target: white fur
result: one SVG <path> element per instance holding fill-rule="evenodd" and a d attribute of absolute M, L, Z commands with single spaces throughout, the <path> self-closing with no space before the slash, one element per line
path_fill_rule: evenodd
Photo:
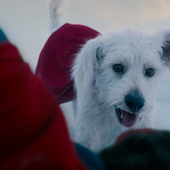
<path fill-rule="evenodd" d="M 157 91 L 157 87 L 163 71 L 165 70 L 165 65 L 164 65 L 160 55 L 162 52 L 161 45 L 162 41 L 158 42 L 153 38 L 136 31 L 127 30 L 119 33 L 115 33 L 107 35 L 102 35 L 94 39 L 87 42 L 77 56 L 73 70 L 73 76 L 77 93 L 77 107 L 75 119 L 75 140 L 94 150 L 98 150 L 109 145 L 113 144 L 118 135 L 129 129 L 140 128 L 146 128 L 153 127 L 153 120 L 155 104 L 155 95 Z M 129 128 L 126 127 L 119 122 L 116 114 L 114 105 L 115 105 L 122 109 L 130 112 L 124 101 L 125 96 L 133 89 L 139 89 L 145 101 L 144 107 L 140 110 L 138 120 L 133 127 Z M 123 77 L 113 71 L 112 66 L 118 63 L 124 64 L 127 70 Z M 144 75 L 146 68 L 153 68 L 157 71 L 154 76 L 149 78 Z M 96 52 L 98 48 L 102 49 L 102 55 L 105 57 L 99 62 L 96 57 Z"/>
<path fill-rule="evenodd" d="M 47 4 L 49 9 L 48 11 L 49 11 L 50 29 L 51 34 L 52 33 L 58 29 L 62 24 L 61 18 L 63 15 L 63 8 L 65 3 L 66 5 L 67 1 L 68 0 L 47 0 Z"/>
<path fill-rule="evenodd" d="M 150 35 L 134 30 L 129 29 L 116 33 L 109 33 L 101 35 L 89 41 L 84 45 L 79 53 L 78 53 L 74 63 L 72 77 L 75 83 L 75 87 L 77 94 L 77 98 L 75 101 L 75 117 L 74 126 L 72 130 L 74 140 L 96 151 L 98 151 L 105 147 L 113 144 L 118 135 L 129 129 L 144 128 L 149 128 L 154 126 L 155 95 L 157 91 L 157 88 L 163 73 L 166 69 L 165 68 L 169 62 L 168 56 L 163 56 L 163 51 L 162 46 L 166 45 L 166 38 L 170 36 L 167 31 Z M 145 101 L 145 106 L 137 113 L 139 114 L 138 119 L 134 125 L 130 128 L 125 127 L 124 125 L 120 123 L 117 117 L 115 109 L 115 105 L 120 108 L 128 112 L 131 112 L 125 103 L 125 96 L 131 91 L 136 89 L 138 89 L 142 95 Z M 120 75 L 113 70 L 113 64 L 122 64 L 126 70 L 124 74 Z M 153 77 L 147 77 L 144 72 L 149 68 L 155 68 L 155 73 Z"/>

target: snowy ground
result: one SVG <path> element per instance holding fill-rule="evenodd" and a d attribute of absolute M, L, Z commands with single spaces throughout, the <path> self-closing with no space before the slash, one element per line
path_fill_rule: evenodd
<path fill-rule="evenodd" d="M 68 8 L 67 13 L 63 19 L 63 23 L 67 22 L 87 25 L 101 32 L 101 33 L 110 30 L 118 30 L 124 27 L 129 26 L 135 27 L 149 32 L 156 31 L 162 28 L 169 27 L 170 29 L 170 17 L 169 13 L 170 5 L 170 0 L 149 0 L 145 1 L 141 0 L 132 0 L 128 1 L 124 0 L 120 1 L 121 0 L 88 0 L 84 1 L 76 0 L 67 0 L 70 1 Z M 25 1 L 17 0 L 0 0 L 0 25 L 7 35 L 11 42 L 15 44 L 19 49 L 25 60 L 30 64 L 31 68 L 35 69 L 37 62 L 39 54 L 45 42 L 50 34 L 49 31 L 49 25 L 48 21 L 46 3 L 45 5 L 46 0 L 29 0 Z M 164 77 L 160 86 L 157 97 L 157 108 L 155 116 L 156 127 L 162 129 L 170 129 L 170 73 Z M 70 102 L 66 104 L 62 105 L 62 107 L 66 116 L 66 119 L 69 125 L 73 123 L 73 120 L 71 114 L 72 110 Z"/>

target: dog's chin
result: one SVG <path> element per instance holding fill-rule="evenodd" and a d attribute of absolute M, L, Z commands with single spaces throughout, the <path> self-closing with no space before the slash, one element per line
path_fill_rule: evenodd
<path fill-rule="evenodd" d="M 133 113 L 131 113 L 119 108 L 116 106 L 115 105 L 116 114 L 120 123 L 124 126 L 130 128 L 136 123 L 138 117 L 139 116 Z"/>

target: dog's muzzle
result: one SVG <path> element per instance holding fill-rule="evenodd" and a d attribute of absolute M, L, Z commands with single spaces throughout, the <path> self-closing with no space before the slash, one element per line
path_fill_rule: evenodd
<path fill-rule="evenodd" d="M 145 101 L 140 95 L 135 95 L 129 94 L 125 96 L 125 102 L 128 108 L 134 113 L 138 112 L 144 105 Z"/>
<path fill-rule="evenodd" d="M 129 94 L 125 96 L 125 101 L 126 105 L 131 112 L 131 113 L 119 108 L 116 105 L 115 108 L 118 119 L 124 126 L 128 127 L 132 127 L 135 123 L 138 117 L 138 115 L 139 111 L 143 108 L 145 101 L 141 96 L 133 95 Z"/>

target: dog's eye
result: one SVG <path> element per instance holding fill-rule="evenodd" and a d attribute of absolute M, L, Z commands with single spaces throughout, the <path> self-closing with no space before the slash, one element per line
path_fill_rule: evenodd
<path fill-rule="evenodd" d="M 148 77 L 152 77 L 154 75 L 155 71 L 153 68 L 150 68 L 146 70 L 145 75 Z"/>
<path fill-rule="evenodd" d="M 122 73 L 124 70 L 123 66 L 120 64 L 117 64 L 113 65 L 113 70 L 118 73 Z"/>

